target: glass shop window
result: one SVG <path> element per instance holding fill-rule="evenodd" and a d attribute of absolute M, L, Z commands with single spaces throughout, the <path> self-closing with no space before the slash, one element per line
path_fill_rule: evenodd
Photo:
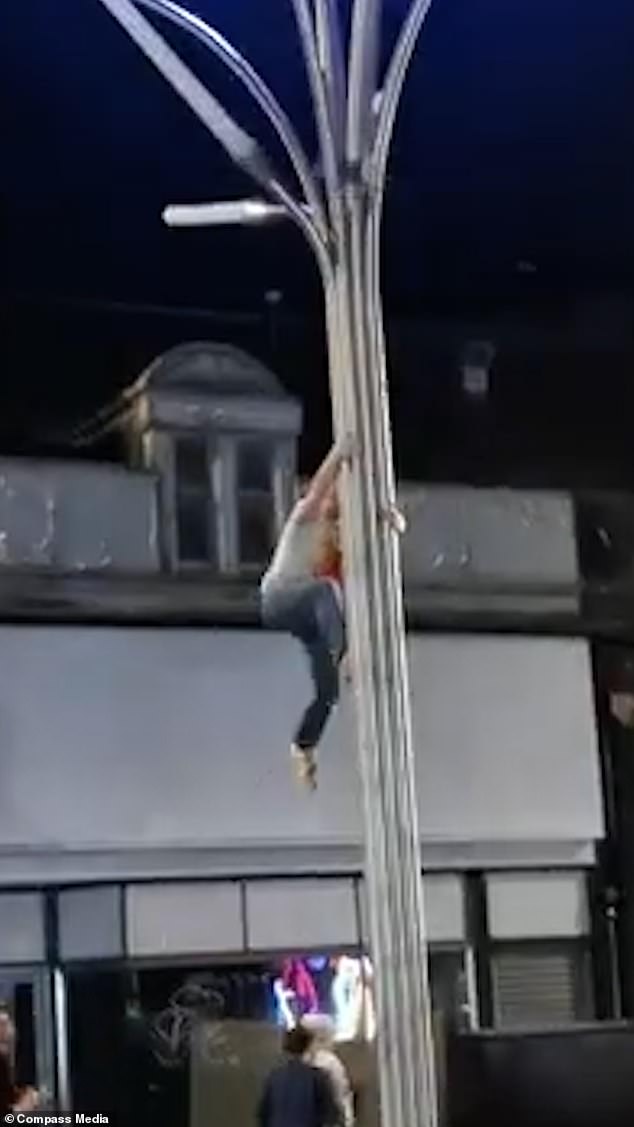
<path fill-rule="evenodd" d="M 207 1127 L 211 1124 L 254 1127 L 258 1098 L 268 1073 L 279 1059 L 282 1033 L 307 1014 L 328 1014 L 333 1022 L 337 1051 L 348 1072 L 354 1096 L 357 1127 L 379 1127 L 374 972 L 371 959 L 359 951 L 280 955 L 274 959 L 195 965 L 141 966 L 137 969 L 74 968 L 68 972 L 71 1083 L 74 1111 L 106 1113 L 121 1127 Z M 435 1008 L 453 1007 L 461 964 L 459 952 L 431 957 L 431 977 Z"/>

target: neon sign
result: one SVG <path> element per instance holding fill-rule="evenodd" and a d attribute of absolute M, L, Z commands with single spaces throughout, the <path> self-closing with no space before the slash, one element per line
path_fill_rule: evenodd
<path fill-rule="evenodd" d="M 344 1042 L 361 1039 L 372 1042 L 376 1034 L 376 1021 L 373 992 L 373 972 L 370 958 L 342 955 L 331 959 L 323 956 L 306 959 L 288 959 L 283 962 L 281 974 L 272 982 L 273 1003 L 276 1023 L 284 1029 L 291 1030 L 304 1015 L 321 1012 L 329 1015 L 334 1020 L 336 1041 Z"/>

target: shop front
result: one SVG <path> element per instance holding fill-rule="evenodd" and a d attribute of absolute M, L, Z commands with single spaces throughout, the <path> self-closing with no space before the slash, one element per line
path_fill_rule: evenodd
<path fill-rule="evenodd" d="M 251 1125 L 263 1078 L 277 1057 L 281 1032 L 309 1013 L 326 1013 L 332 1018 L 338 1049 L 351 1074 L 360 1127 L 375 1127 L 379 1115 L 375 1065 L 376 1013 L 373 964 L 367 948 L 362 877 L 341 876 L 149 881 L 16 891 L 0 895 L 0 978 L 18 1027 L 18 1066 L 23 1083 L 38 1083 L 46 1103 L 61 1109 L 108 1115 L 122 1127 L 200 1127 L 213 1121 Z M 594 1015 L 583 873 L 563 872 L 488 874 L 426 873 L 425 901 L 430 948 L 430 977 L 439 1071 L 442 1081 L 447 1035 L 488 1026 L 512 1029 L 531 1019 L 539 1024 L 582 1021 Z M 483 893 L 488 923 L 484 947 L 472 909 L 475 884 Z M 26 954 L 26 936 L 31 936 L 30 965 L 17 965 L 15 956 Z"/>
<path fill-rule="evenodd" d="M 307 691 L 306 674 L 289 639 L 249 630 L 1 626 L 0 649 L 0 981 L 3 1000 L 18 1020 L 18 1067 L 57 1108 L 108 1114 L 116 1124 L 199 1127 L 212 1121 L 249 1125 L 263 1076 L 276 1056 L 281 1030 L 307 1012 L 329 1012 L 356 1087 L 360 1127 L 377 1121 L 374 975 L 365 917 L 360 783 L 354 751 L 353 701 L 345 697 L 324 743 L 319 791 L 311 798 L 297 793 L 289 773 L 287 744 L 298 702 Z M 448 1031 L 582 1021 L 595 1016 L 589 886 L 604 825 L 589 647 L 580 639 L 415 635 L 409 639 L 419 806 L 435 1031 L 441 1077 Z"/>

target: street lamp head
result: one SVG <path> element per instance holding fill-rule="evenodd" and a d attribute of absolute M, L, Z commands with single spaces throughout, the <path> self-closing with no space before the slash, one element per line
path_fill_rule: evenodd
<path fill-rule="evenodd" d="M 163 212 L 163 219 L 167 226 L 174 227 L 223 226 L 240 225 L 255 225 L 281 219 L 286 216 L 286 211 L 282 206 L 270 203 L 265 200 L 251 199 L 188 205 L 168 205 Z"/>

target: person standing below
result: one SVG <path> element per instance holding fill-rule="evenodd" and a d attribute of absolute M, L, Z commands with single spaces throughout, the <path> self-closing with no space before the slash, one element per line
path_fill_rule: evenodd
<path fill-rule="evenodd" d="M 15 1066 L 14 1062 L 15 1054 L 16 1030 L 11 1015 L 6 1007 L 0 1005 L 0 1117 L 3 1121 L 8 1114 L 20 1112 L 29 1113 L 35 1111 L 40 1103 L 37 1091 L 32 1087 L 20 1088 L 15 1083 Z"/>
<path fill-rule="evenodd" d="M 335 1035 L 334 1021 L 326 1014 L 306 1014 L 302 1020 L 302 1025 L 312 1037 L 306 1059 L 328 1077 L 337 1106 L 342 1127 L 354 1127 L 354 1099 L 351 1084 L 345 1067 L 334 1049 Z"/>
<path fill-rule="evenodd" d="M 261 582 L 262 621 L 269 627 L 284 630 L 300 641 L 308 657 L 314 695 L 303 714 L 292 741 L 291 754 L 300 781 L 312 789 L 316 787 L 316 750 L 329 717 L 339 695 L 339 667 L 345 653 L 345 615 L 339 532 L 339 511 L 337 484 L 343 466 L 353 455 L 354 441 L 349 437 L 335 444 L 310 483 L 306 492 L 295 505 L 284 527 L 270 565 Z"/>
<path fill-rule="evenodd" d="M 299 1025 L 285 1035 L 283 1046 L 286 1059 L 268 1076 L 258 1107 L 258 1127 L 344 1127 L 336 1102 L 331 1085 L 326 1075 L 305 1059 L 310 1050 L 312 1038 L 308 1031 Z"/>

